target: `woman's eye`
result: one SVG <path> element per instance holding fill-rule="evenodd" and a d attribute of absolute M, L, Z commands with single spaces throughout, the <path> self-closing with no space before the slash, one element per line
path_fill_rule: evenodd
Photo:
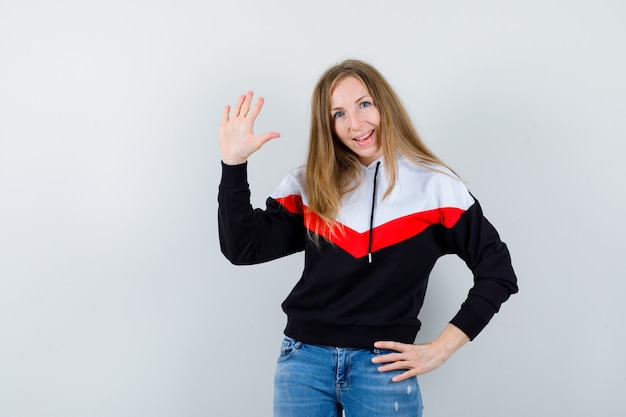
<path fill-rule="evenodd" d="M 364 101 L 366 102 L 362 102 L 361 105 L 362 108 L 366 108 L 370 106 L 371 104 L 371 102 Z"/>
<path fill-rule="evenodd" d="M 332 116 L 334 119 L 338 119 L 342 117 L 344 113 L 340 111 L 337 112 L 332 115 Z"/>

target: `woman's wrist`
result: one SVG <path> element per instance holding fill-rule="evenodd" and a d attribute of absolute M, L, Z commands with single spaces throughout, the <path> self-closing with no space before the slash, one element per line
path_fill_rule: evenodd
<path fill-rule="evenodd" d="M 222 162 L 226 165 L 240 165 L 248 161 L 246 160 L 248 159 L 232 158 L 222 158 Z"/>
<path fill-rule="evenodd" d="M 448 324 L 444 330 L 432 343 L 439 345 L 444 352 L 446 352 L 447 357 L 451 356 L 455 352 L 470 341 L 469 337 L 461 330 L 457 327 L 452 324 Z"/>

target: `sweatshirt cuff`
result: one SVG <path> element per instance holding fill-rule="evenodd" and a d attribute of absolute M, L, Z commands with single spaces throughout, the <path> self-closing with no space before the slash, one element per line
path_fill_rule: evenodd
<path fill-rule="evenodd" d="M 484 329 L 496 312 L 491 304 L 485 300 L 475 299 L 478 297 L 470 297 L 472 300 L 467 300 L 463 304 L 458 312 L 450 322 L 464 332 L 468 336 L 470 340 L 474 340 L 477 335 Z"/>
<path fill-rule="evenodd" d="M 247 186 L 247 161 L 243 163 L 236 165 L 228 165 L 221 161 L 222 169 L 222 174 L 220 186 L 223 188 L 239 188 L 243 185 Z"/>
<path fill-rule="evenodd" d="M 483 329 L 487 324 L 480 321 L 466 314 L 462 310 L 457 313 L 457 315 L 449 322 L 457 327 L 466 334 L 472 342 L 475 338 Z"/>

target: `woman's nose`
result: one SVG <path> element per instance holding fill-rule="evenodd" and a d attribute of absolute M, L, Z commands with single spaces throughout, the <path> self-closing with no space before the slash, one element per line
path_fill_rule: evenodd
<path fill-rule="evenodd" d="M 350 126 L 352 130 L 357 130 L 362 126 L 363 122 L 363 117 L 357 112 L 356 112 L 350 115 Z"/>

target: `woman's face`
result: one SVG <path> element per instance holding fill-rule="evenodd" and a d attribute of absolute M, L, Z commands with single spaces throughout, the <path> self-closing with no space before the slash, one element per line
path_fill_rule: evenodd
<path fill-rule="evenodd" d="M 334 123 L 334 129 L 341 142 L 356 154 L 361 162 L 366 166 L 382 155 L 382 147 L 379 136 L 380 113 L 365 85 L 357 78 L 350 76 L 338 81 L 331 92 L 331 113 Z"/>

